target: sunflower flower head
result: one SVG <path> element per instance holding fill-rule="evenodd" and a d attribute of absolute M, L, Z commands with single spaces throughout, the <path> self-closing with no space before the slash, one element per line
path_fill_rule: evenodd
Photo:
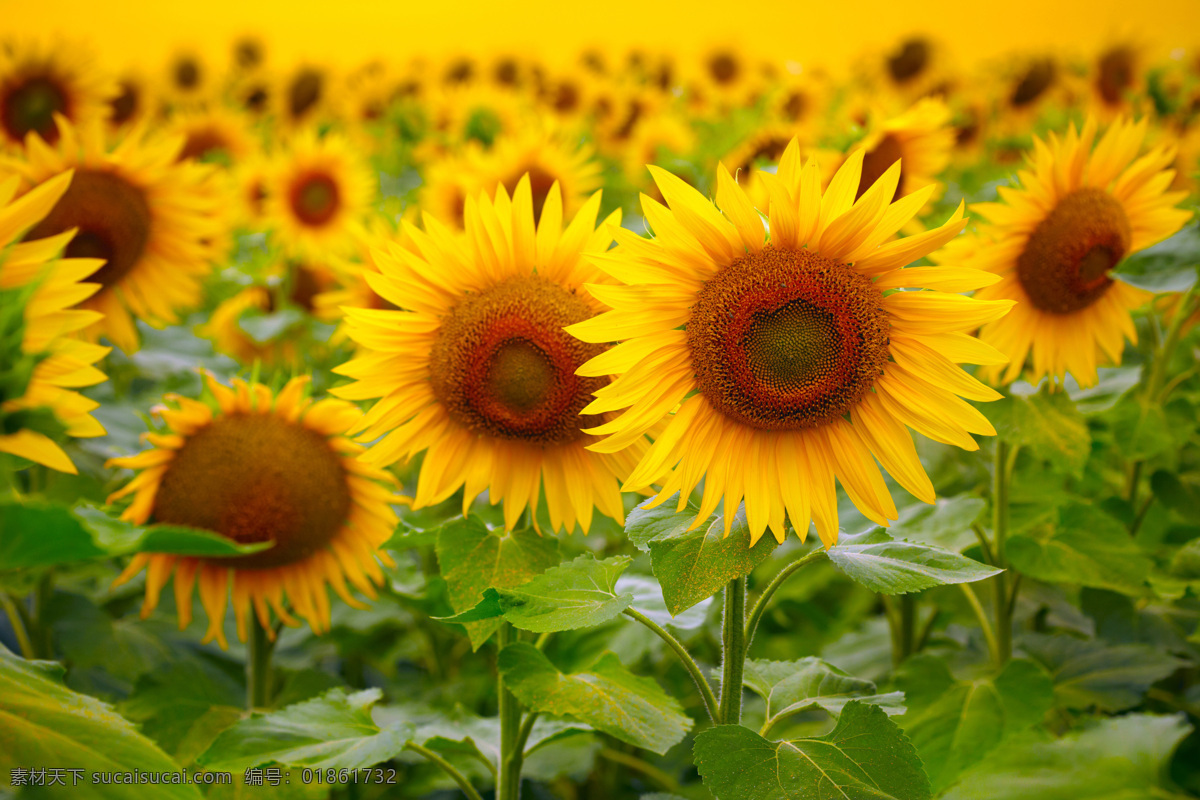
<path fill-rule="evenodd" d="M 569 337 L 562 328 L 594 316 L 603 307 L 583 289 L 584 284 L 610 283 L 582 254 L 606 249 L 611 240 L 605 228 L 595 229 L 601 195 L 594 194 L 564 229 L 563 195 L 557 184 L 550 187 L 537 224 L 530 177 L 519 180 L 511 197 L 502 185 L 494 194 L 468 197 L 465 210 L 465 234 L 459 235 L 428 215 L 424 232 L 405 224 L 416 251 L 392 244 L 374 254 L 379 273 L 367 272 L 364 277 L 379 296 L 401 310 L 347 308 L 348 333 L 359 346 L 358 356 L 334 370 L 356 381 L 333 392 L 349 400 L 377 400 L 357 428 L 363 441 L 377 440 L 364 459 L 381 466 L 425 452 L 413 507 L 441 503 L 462 487 L 464 510 L 486 489 L 493 504 L 502 502 L 506 526 L 512 530 L 527 507 L 536 510 L 543 492 L 553 529 L 588 530 L 595 509 L 616 520 L 624 519 L 619 485 L 647 446 L 642 436 L 631 437 L 629 448 L 619 453 L 593 453 L 585 445 L 596 440 L 582 430 L 608 421 L 604 413 L 579 415 L 606 378 L 578 374 L 579 367 L 607 348 Z"/>
<path fill-rule="evenodd" d="M 1045 377 L 1059 384 L 1069 372 L 1082 387 L 1097 383 L 1099 363 L 1120 364 L 1125 339 L 1136 342 L 1136 332 L 1130 312 L 1146 303 L 1151 294 L 1112 277 L 1110 273 L 1124 258 L 1174 234 L 1192 214 L 1174 207 L 1187 193 L 1168 190 L 1174 177 L 1174 149 L 1166 144 L 1139 156 L 1148 123 L 1118 120 L 1098 139 L 1097 121 L 1090 117 L 1080 130 L 1072 125 L 1066 135 L 1035 140 L 1027 168 L 1018 172 L 1020 187 L 1000 187 L 1000 202 L 978 204 L 972 207 L 990 223 L 983 225 L 966 265 L 993 273 L 999 280 L 979 290 L 977 297 L 987 300 L 1008 299 L 1017 302 L 1012 314 L 984 325 L 979 338 L 1009 356 L 1008 366 L 992 365 L 982 372 L 990 381 L 1013 382 L 1029 366 L 1027 377 L 1035 382 Z"/>
<path fill-rule="evenodd" d="M 391 505 L 399 501 L 391 476 L 357 459 L 363 448 L 344 434 L 360 420 L 361 413 L 348 403 L 333 399 L 315 401 L 306 395 L 308 378 L 293 378 L 276 394 L 262 384 L 235 380 L 230 388 L 205 374 L 211 403 L 171 394 L 155 411 L 166 428 L 143 436 L 153 447 L 137 455 L 109 460 L 109 465 L 136 470 L 138 475 L 109 498 L 109 502 L 133 495 L 121 518 L 138 524 L 161 523 L 203 528 L 240 543 L 273 542 L 269 549 L 230 558 L 204 558 L 158 554 L 138 554 L 117 581 L 121 584 L 146 568 L 146 596 L 142 611 L 144 618 L 156 607 L 163 587 L 174 572 L 174 590 L 181 629 L 190 623 L 193 591 L 197 587 L 210 622 L 204 639 L 226 646 L 223 617 L 231 596 L 239 639 L 245 640 L 250 609 L 268 632 L 271 610 L 284 624 L 297 625 L 294 614 L 304 619 L 318 635 L 331 625 L 328 586 L 350 606 L 361 608 L 346 582 L 371 599 L 384 577 L 379 563 L 392 564 L 380 547 L 395 529 L 396 517 Z"/>
<path fill-rule="evenodd" d="M 75 390 L 105 381 L 106 375 L 94 366 L 110 349 L 82 341 L 73 334 L 99 320 L 100 313 L 73 308 L 101 288 L 95 283 L 84 282 L 102 263 L 93 259 L 58 259 L 70 238 L 70 233 L 14 244 L 26 231 L 40 223 L 68 189 L 74 174 L 69 171 L 59 174 L 13 201 L 19 182 L 16 175 L 0 182 L 0 364 L 0 451 L 74 475 L 76 468 L 54 438 L 59 432 L 74 437 L 101 437 L 106 431 L 89 413 L 99 405 Z"/>
<path fill-rule="evenodd" d="M 812 520 L 827 546 L 837 537 L 836 479 L 864 515 L 885 527 L 898 513 L 875 463 L 876 459 L 908 492 L 929 503 L 935 492 L 919 461 L 907 427 L 942 442 L 977 450 L 972 434 L 995 434 L 987 420 L 963 399 L 990 400 L 1000 397 L 956 365 L 1004 360 L 966 333 L 1008 311 L 1012 300 L 980 301 L 960 294 L 996 280 L 985 272 L 957 267 L 904 267 L 956 236 L 966 223 L 961 208 L 943 225 L 909 238 L 893 238 L 935 191 L 928 185 L 894 201 L 902 167 L 895 162 L 859 195 L 864 150 L 853 152 L 824 191 L 816 161 L 801 165 L 799 142 L 790 142 L 775 173 L 759 173 L 770 196 L 769 238 L 747 195 L 722 164 L 718 172 L 716 205 L 667 171 L 651 168 L 667 206 L 642 196 L 643 213 L 656 234 L 651 240 L 614 228 L 618 248 L 590 259 L 617 284 L 588 287 L 611 310 L 567 329 L 586 343 L 621 342 L 582 367 L 581 376 L 614 375 L 582 413 L 620 415 L 587 431 L 605 438 L 588 446 L 599 453 L 619 453 L 656 425 L 665 424 L 628 479 L 627 486 L 640 486 L 671 470 L 654 504 L 679 494 L 679 510 L 703 477 L 704 491 L 697 526 L 724 500 L 726 532 L 742 500 L 754 542 L 768 529 L 782 542 L 788 521 L 802 538 Z"/>

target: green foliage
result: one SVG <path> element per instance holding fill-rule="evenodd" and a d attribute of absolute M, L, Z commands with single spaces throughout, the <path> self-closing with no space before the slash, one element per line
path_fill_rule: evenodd
<path fill-rule="evenodd" d="M 761 538 L 752 548 L 749 543 L 750 535 L 742 510 L 732 520 L 729 536 L 724 535 L 724 518 L 718 515 L 689 531 L 698 510 L 691 506 L 677 514 L 669 502 L 655 509 L 640 508 L 629 515 L 625 533 L 636 546 L 649 550 L 654 574 L 661 584 L 667 607 L 671 614 L 676 615 L 712 596 L 730 581 L 748 574 L 768 557 L 777 545 L 769 535 Z"/>
<path fill-rule="evenodd" d="M 355 769 L 372 766 L 395 756 L 402 751 L 415 732 L 411 723 L 400 723 L 384 728 L 377 725 L 371 715 L 371 707 L 383 694 L 376 688 L 348 694 L 344 689 L 335 689 L 318 698 L 289 706 L 279 711 L 264 714 L 257 712 L 223 732 L 198 759 L 198 763 L 212 770 L 240 771 L 272 762 L 318 769 Z"/>
<path fill-rule="evenodd" d="M 1066 393 L 1045 390 L 1026 397 L 1011 396 L 988 405 L 988 417 L 1000 437 L 1009 444 L 1028 448 L 1035 457 L 1049 462 L 1062 471 L 1079 474 L 1083 468 L 1090 454 L 1091 437 L 1086 422 Z"/>
<path fill-rule="evenodd" d="M 559 563 L 558 541 L 551 537 L 544 537 L 532 530 L 518 530 L 506 535 L 503 531 L 491 531 L 479 518 L 470 517 L 446 523 L 437 534 L 437 555 L 441 574 L 446 583 L 451 607 L 457 612 L 464 612 L 473 608 L 481 601 L 486 590 L 515 587 Z M 493 634 L 500 623 L 497 618 L 466 624 L 473 649 L 477 649 Z"/>
<path fill-rule="evenodd" d="M 1134 800 L 1140 798 L 1160 798 L 1183 797 L 1168 781 L 1165 763 L 1191 728 L 1181 716 L 1157 716 L 1146 714 L 1133 714 L 1100 721 L 1055 741 L 1043 734 L 1029 734 L 1005 745 L 965 776 L 959 784 L 944 795 L 945 800 L 1022 800 L 1033 797 L 1043 800 Z"/>
<path fill-rule="evenodd" d="M 789 716 L 813 708 L 819 708 L 835 716 L 839 714 L 848 702 L 855 701 L 877 705 L 889 714 L 904 713 L 904 695 L 900 692 L 877 693 L 875 682 L 855 678 L 834 666 L 814 657 L 808 658 L 790 662 L 751 660 L 746 661 L 744 680 L 746 686 L 763 698 L 766 704 L 766 719 L 763 729 L 770 729 Z"/>
<path fill-rule="evenodd" d="M 1058 510 L 1051 519 L 1012 537 L 1008 542 L 1008 556 L 1013 566 L 1024 575 L 1044 581 L 1101 588 L 1131 594 L 1143 594 L 1152 563 L 1119 522 L 1093 506 L 1072 502 Z"/>
<path fill-rule="evenodd" d="M 524 642 L 504 647 L 499 656 L 499 668 L 507 685 L 522 703 L 535 711 L 574 718 L 627 743 L 662 754 L 683 739 L 692 724 L 675 699 L 666 694 L 652 679 L 637 676 L 624 667 L 614 654 L 606 653 L 585 672 L 564 675 L 538 650 Z"/>
<path fill-rule="evenodd" d="M 894 540 L 880 528 L 864 534 L 840 537 L 838 544 L 827 552 L 829 560 L 842 571 L 871 590 L 887 594 L 901 594 L 918 591 L 940 585 L 975 582 L 996 574 L 1002 571 L 953 552 L 926 545 Z"/>
<path fill-rule="evenodd" d="M 106 704 L 96 699 L 70 690 L 63 685 L 64 667 L 54 662 L 24 661 L 0 647 L 0 768 L 7 782 L 13 769 L 43 767 L 76 768 L 91 771 L 133 772 L 137 771 L 178 772 L 179 766 L 150 740 Z M 135 798 L 145 796 L 145 787 L 98 785 L 89 780 L 72 789 L 73 796 L 96 798 Z M 158 785 L 155 789 L 157 797 L 182 800 L 195 800 L 202 795 L 194 785 Z M 65 778 L 69 787 L 73 779 Z"/>
<path fill-rule="evenodd" d="M 741 726 L 721 725 L 702 732 L 696 737 L 694 753 L 697 769 L 717 800 L 816 800 L 833 796 L 849 800 L 924 800 L 932 795 L 915 749 L 895 723 L 880 708 L 854 701 L 845 705 L 834 729 L 825 736 L 773 742 Z"/>
<path fill-rule="evenodd" d="M 907 661 L 897 673 L 897 685 L 904 691 L 907 711 L 899 720 L 919 754 L 935 790 L 939 791 L 952 784 L 964 770 L 984 758 L 1004 740 L 1037 724 L 1054 701 L 1051 679 L 1033 662 L 1018 659 L 1011 661 L 995 677 L 966 680 L 956 679 L 942 660 L 922 654 Z"/>
<path fill-rule="evenodd" d="M 1099 640 L 1083 640 L 1067 635 L 1050 636 L 1031 634 L 1022 639 L 1021 646 L 1026 653 L 1045 667 L 1052 677 L 1057 702 L 1071 709 L 1095 708 L 1111 712 L 1122 711 L 1138 705 L 1151 685 L 1173 673 L 1187 662 L 1143 644 L 1111 645 Z"/>
<path fill-rule="evenodd" d="M 0 529 L 5 533 L 0 539 L 0 570 L 25 569 L 142 552 L 151 552 L 201 556 L 231 556 L 257 552 L 271 547 L 270 542 L 241 545 L 211 532 L 187 527 L 162 525 L 138 526 L 112 518 L 99 509 L 81 505 L 69 510 L 56 504 L 0 502 Z"/>

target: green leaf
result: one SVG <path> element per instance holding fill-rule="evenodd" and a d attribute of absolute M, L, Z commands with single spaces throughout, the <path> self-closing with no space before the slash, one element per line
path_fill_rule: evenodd
<path fill-rule="evenodd" d="M 71 509 L 51 504 L 0 502 L 0 529 L 5 533 L 0 539 L 0 570 L 25 569 L 144 552 L 200 556 L 234 556 L 262 551 L 273 545 L 269 542 L 242 545 L 210 531 L 180 526 L 161 525 L 139 526 L 110 517 L 101 509 L 81 505 Z"/>
<path fill-rule="evenodd" d="M 177 772 L 181 767 L 103 701 L 68 690 L 61 682 L 65 669 L 56 662 L 30 662 L 16 657 L 0 646 L 0 770 L 7 782 L 14 768 L 78 768 L 87 771 L 118 771 Z M 96 785 L 86 780 L 69 790 L 70 796 L 108 800 L 133 799 L 146 797 L 145 786 Z M 203 797 L 194 784 L 156 786 L 155 796 L 169 799 L 198 800 Z M 69 787 L 73 781 L 68 773 L 66 780 Z"/>
<path fill-rule="evenodd" d="M 502 617 L 520 629 L 543 633 L 594 627 L 615 618 L 633 601 L 632 593 L 616 591 L 617 578 L 633 559 L 627 556 L 616 556 L 600 561 L 585 553 L 571 561 L 554 567 L 513 589 L 486 589 L 480 603 L 472 609 L 442 620 L 457 623 L 471 623 Z"/>
<path fill-rule="evenodd" d="M 177 753 L 195 724 L 212 708 L 240 706 L 245 701 L 245 690 L 243 685 L 217 666 L 199 659 L 174 663 L 165 670 L 150 673 L 140 678 L 133 694 L 120 705 L 121 712 L 130 719 L 141 724 L 143 732 L 150 736 L 168 752 Z"/>
<path fill-rule="evenodd" d="M 920 754 L 935 791 L 939 791 L 952 784 L 963 770 L 982 759 L 1005 739 L 1034 725 L 1053 704 L 1052 681 L 1037 664 L 1023 659 L 1013 659 L 996 677 L 957 681 L 942 660 L 926 655 L 919 655 L 907 660 L 897 673 L 895 684 L 904 691 L 908 711 L 899 721 Z"/>
<path fill-rule="evenodd" d="M 1100 510 L 1080 503 L 1071 503 L 1059 510 L 1057 518 L 1034 526 L 1010 538 L 1007 543 L 1007 555 L 1013 567 L 1029 577 L 1048 582 L 1108 589 L 1129 594 L 1142 594 L 1152 563 L 1120 523 Z"/>
<path fill-rule="evenodd" d="M 724 519 L 719 516 L 691 531 L 687 530 L 697 513 L 697 509 L 690 505 L 683 513 L 675 513 L 670 509 L 638 510 L 644 512 L 635 518 L 631 515 L 637 531 L 634 543 L 641 542 L 650 552 L 652 569 L 662 588 L 666 606 L 672 615 L 676 615 L 712 596 L 730 581 L 746 575 L 767 558 L 777 545 L 772 536 L 764 536 L 752 547 L 743 509 L 739 511 L 732 522 L 729 536 L 724 536 Z"/>
<path fill-rule="evenodd" d="M 892 538 L 940 547 L 957 552 L 975 544 L 977 540 L 971 526 L 987 505 L 983 499 L 966 495 L 938 498 L 934 505 L 915 504 L 901 510 L 899 518 L 887 531 Z"/>
<path fill-rule="evenodd" d="M 904 713 L 903 692 L 877 693 L 876 685 L 871 681 L 855 678 L 836 667 L 815 657 L 807 657 L 796 661 L 746 660 L 744 674 L 744 684 L 766 701 L 766 727 L 772 727 L 786 717 L 810 708 L 818 707 L 835 716 L 841 713 L 845 705 L 853 700 L 880 706 L 888 714 Z"/>
<path fill-rule="evenodd" d="M 932 795 L 915 749 L 895 723 L 880 708 L 855 701 L 846 705 L 833 730 L 825 736 L 774 742 L 738 725 L 721 725 L 704 731 L 695 737 L 694 754 L 696 766 L 704 782 L 718 800 L 824 800 L 831 797 L 841 800 L 925 800 Z"/>
<path fill-rule="evenodd" d="M 1025 447 L 1038 459 L 1048 461 L 1065 471 L 1077 474 L 1081 472 L 1090 454 L 1091 438 L 1086 422 L 1068 395 L 1062 392 L 1052 392 L 1045 388 L 1039 393 L 1024 397 L 1013 396 L 988 404 L 988 417 L 996 429 L 999 437 L 1010 444 Z"/>
<path fill-rule="evenodd" d="M 380 689 L 370 689 L 350 694 L 338 687 L 319 698 L 292 705 L 270 713 L 256 713 L 222 733 L 197 762 L 212 770 L 240 772 L 270 762 L 315 768 L 355 769 L 368 767 L 390 759 L 402 751 L 414 732 L 412 724 L 400 723 L 382 729 L 373 719 L 369 708 L 381 697 Z"/>
<path fill-rule="evenodd" d="M 1043 665 L 1053 678 L 1055 694 L 1059 703 L 1071 709 L 1085 709 L 1093 707 L 1109 712 L 1121 711 L 1140 704 L 1148 688 L 1188 663 L 1147 645 L 1137 644 L 1111 645 L 1100 640 L 1084 640 L 1066 635 L 1054 636 L 1031 634 L 1022 639 L 1021 647 L 1029 656 Z"/>
<path fill-rule="evenodd" d="M 854 580 L 872 590 L 886 594 L 902 594 L 941 585 L 973 582 L 998 574 L 1001 570 L 970 559 L 957 553 L 926 545 L 903 541 L 895 541 L 881 528 L 863 534 L 842 536 L 838 544 L 826 552 L 832 563 Z"/>
<path fill-rule="evenodd" d="M 652 679 L 636 676 L 625 668 L 613 653 L 605 653 L 585 672 L 564 675 L 539 651 L 528 643 L 517 643 L 504 648 L 499 655 L 499 668 L 506 685 L 524 705 L 538 712 L 574 718 L 627 743 L 662 754 L 683 739 L 693 723 L 676 700 L 665 693 Z"/>
<path fill-rule="evenodd" d="M 708 598 L 676 615 L 672 615 L 666 606 L 662 588 L 652 576 L 625 573 L 617 580 L 616 589 L 617 593 L 628 593 L 633 595 L 632 607 L 658 624 L 664 626 L 670 626 L 682 630 L 694 630 L 704 625 L 713 598 Z"/>
<path fill-rule="evenodd" d="M 1165 470 L 1157 470 L 1151 477 L 1151 487 L 1155 496 L 1165 506 L 1191 522 L 1200 522 L 1200 486 L 1193 480 L 1182 480 L 1172 472 Z"/>
<path fill-rule="evenodd" d="M 1172 754 L 1191 729 L 1183 715 L 1162 716 L 1132 714 L 1100 720 L 1090 728 L 1074 732 L 1059 740 L 1031 734 L 1007 743 L 963 777 L 962 781 L 943 796 L 943 800 L 1098 800 L 1144 800 L 1185 796 L 1167 782 L 1168 764 Z"/>
<path fill-rule="evenodd" d="M 1169 238 L 1122 261 L 1112 274 L 1128 283 L 1155 293 L 1185 291 L 1197 281 L 1197 266 L 1200 262 L 1200 226 L 1192 224 L 1185 227 Z"/>
<path fill-rule="evenodd" d="M 633 600 L 633 594 L 616 592 L 615 588 L 618 577 L 633 560 L 627 556 L 615 556 L 601 561 L 589 554 L 584 554 L 569 562 L 554 567 L 513 589 L 498 589 L 499 600 L 506 619 L 518 628 L 535 632 L 551 632 L 598 626 L 618 616 Z"/>
<path fill-rule="evenodd" d="M 446 583 L 452 608 L 459 613 L 472 609 L 483 599 L 485 590 L 516 587 L 559 563 L 558 540 L 552 537 L 544 537 L 532 530 L 518 530 L 509 534 L 490 530 L 478 518 L 470 517 L 449 522 L 439 531 L 436 548 L 440 571 Z M 500 622 L 498 618 L 466 624 L 473 649 L 478 649 L 495 631 Z"/>
<path fill-rule="evenodd" d="M 1114 442 L 1119 447 L 1122 457 L 1128 460 L 1146 460 L 1171 450 L 1177 446 L 1176 437 L 1170 429 L 1162 406 L 1154 403 L 1146 403 L 1134 396 L 1127 396 L 1119 402 L 1108 416 L 1111 425 Z"/>

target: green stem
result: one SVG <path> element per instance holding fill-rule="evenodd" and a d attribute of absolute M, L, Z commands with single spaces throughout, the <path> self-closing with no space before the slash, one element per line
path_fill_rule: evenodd
<path fill-rule="evenodd" d="M 481 796 L 461 772 L 437 753 L 413 742 L 408 742 L 406 747 L 422 756 L 440 768 L 453 779 L 469 800 L 482 800 Z"/>
<path fill-rule="evenodd" d="M 827 551 L 819 548 L 784 567 L 770 582 L 762 592 L 751 610 L 746 626 L 745 642 L 747 650 L 752 642 L 758 626 L 772 596 L 790 576 L 808 564 L 825 556 Z"/>
<path fill-rule="evenodd" d="M 723 624 L 723 674 L 719 707 L 719 719 L 722 724 L 740 724 L 742 705 L 744 664 L 746 655 L 746 620 L 745 616 L 746 578 L 742 576 L 731 581 L 726 585 Z"/>
<path fill-rule="evenodd" d="M 13 630 L 23 657 L 27 659 L 34 659 L 36 654 L 21 615 L 13 599 L 7 593 L 0 593 L 0 605 L 3 609 Z"/>
<path fill-rule="evenodd" d="M 251 710 L 269 708 L 273 692 L 271 662 L 275 644 L 259 621 L 256 615 L 252 615 L 251 627 L 247 649 L 246 673 L 247 677 L 247 708 Z"/>
<path fill-rule="evenodd" d="M 993 546 L 994 566 L 1007 570 L 1006 543 L 1009 521 L 1009 487 L 1013 461 L 1009 457 L 1009 446 L 1002 440 L 996 439 L 992 497 L 993 507 Z M 1002 572 L 993 577 L 996 649 L 995 653 L 997 663 L 1002 665 L 1010 659 L 1012 643 L 1012 619 L 1007 587 L 1007 572 Z"/>
<path fill-rule="evenodd" d="M 36 613 L 31 642 L 37 657 L 52 660 L 54 656 L 53 633 L 49 617 L 48 608 L 52 600 L 54 593 L 53 570 L 48 569 L 39 580 L 35 593 Z"/>
<path fill-rule="evenodd" d="M 915 645 L 916 613 L 916 597 L 911 594 L 903 594 L 898 597 L 899 637 L 899 654 L 898 663 L 902 662 L 913 654 Z"/>
<path fill-rule="evenodd" d="M 1000 662 L 1000 648 L 991 624 L 983 607 L 974 590 L 970 584 L 963 583 L 959 586 L 976 616 L 993 660 Z"/>
<path fill-rule="evenodd" d="M 519 800 L 521 791 L 520 774 L 522 763 L 522 754 L 518 746 L 520 733 L 521 713 L 519 704 L 516 698 L 506 687 L 502 673 L 498 671 L 498 694 L 500 733 L 500 769 L 496 792 L 497 800 Z M 508 622 L 503 622 L 497 633 L 497 653 L 501 652 L 512 641 L 512 629 Z"/>
<path fill-rule="evenodd" d="M 719 710 L 717 700 L 709 683 L 698 665 L 685 648 L 671 633 L 635 609 L 627 607 L 623 613 L 651 630 L 673 650 L 695 683 L 703 701 L 710 718 L 714 723 L 718 721 Z"/>

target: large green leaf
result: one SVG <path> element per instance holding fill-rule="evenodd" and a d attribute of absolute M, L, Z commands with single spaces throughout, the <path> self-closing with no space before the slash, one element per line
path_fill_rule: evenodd
<path fill-rule="evenodd" d="M 490 530 L 475 516 L 448 522 L 439 532 L 436 547 L 440 571 L 447 585 L 450 603 L 455 612 L 464 612 L 475 607 L 482 599 L 487 589 L 511 588 L 520 585 L 559 563 L 558 541 L 553 537 L 544 537 L 532 530 L 518 530 L 511 533 Z M 466 624 L 473 649 L 477 649 L 493 634 L 500 623 L 497 618 Z"/>
<path fill-rule="evenodd" d="M 0 505 L 0 570 L 25 569 L 144 552 L 200 556 L 232 556 L 262 551 L 272 546 L 270 542 L 240 545 L 211 531 L 185 527 L 164 525 L 136 526 L 109 516 L 101 509 L 81 505 L 71 509 L 51 504 L 6 502 Z"/>
<path fill-rule="evenodd" d="M 880 708 L 855 701 L 846 704 L 833 730 L 826 736 L 775 742 L 764 738 L 751 730 L 737 725 L 720 725 L 697 734 L 694 747 L 695 764 L 705 784 L 718 800 L 827 800 L 925 800 L 931 796 L 930 786 L 914 748 L 897 725 Z"/>
<path fill-rule="evenodd" d="M 877 693 L 876 685 L 871 681 L 855 678 L 834 666 L 813 656 L 794 661 L 747 660 L 744 673 L 744 684 L 766 701 L 766 728 L 773 727 L 788 716 L 810 708 L 818 707 L 835 716 L 852 700 L 878 705 L 888 714 L 904 713 L 903 692 Z"/>
<path fill-rule="evenodd" d="M 1059 510 L 1057 518 L 1031 527 L 1007 540 L 1007 555 L 1014 568 L 1027 576 L 1051 583 L 1061 583 L 1107 589 L 1130 594 L 1141 594 L 1152 563 L 1120 523 L 1100 510 L 1080 503 L 1072 503 Z"/>
<path fill-rule="evenodd" d="M 1057 740 L 1041 735 L 1030 734 L 1005 744 L 963 777 L 962 781 L 943 796 L 943 800 L 1095 800 L 1150 800 L 1154 798 L 1182 798 L 1187 796 L 1169 784 L 1167 763 L 1175 749 L 1191 729 L 1183 715 L 1161 716 L 1132 714 L 1098 721 L 1094 725 Z"/>
<path fill-rule="evenodd" d="M 770 555 L 777 545 L 772 536 L 763 536 L 754 546 L 750 547 L 750 535 L 743 511 L 739 510 L 732 522 L 729 536 L 724 536 L 724 518 L 718 515 L 694 530 L 688 530 L 697 514 L 697 509 L 690 505 L 681 513 L 675 513 L 670 502 L 655 509 L 638 508 L 631 514 L 626 530 L 634 544 L 650 551 L 652 569 L 662 588 L 666 605 L 671 614 L 676 615 L 712 596 L 733 579 L 745 576 Z"/>
<path fill-rule="evenodd" d="M 138 682 L 133 694 L 120 705 L 121 712 L 130 719 L 141 724 L 142 730 L 168 752 L 177 753 L 198 722 L 214 708 L 235 708 L 239 713 L 245 700 L 244 685 L 218 666 L 205 660 L 194 659 L 173 664 L 167 669 L 146 674 Z"/>
<path fill-rule="evenodd" d="M 1052 676 L 1056 698 L 1064 706 L 1074 709 L 1096 708 L 1111 712 L 1121 711 L 1138 705 L 1151 685 L 1173 673 L 1187 662 L 1143 644 L 1112 645 L 1099 640 L 1085 640 L 1066 635 L 1051 636 L 1031 634 L 1021 639 L 1021 647 L 1030 657 L 1041 663 Z"/>
<path fill-rule="evenodd" d="M 693 723 L 676 700 L 665 693 L 652 679 L 636 676 L 623 666 L 613 653 L 605 653 L 585 672 L 564 675 L 538 650 L 527 643 L 517 643 L 504 648 L 499 655 L 499 668 L 507 686 L 524 705 L 542 713 L 572 717 L 625 742 L 662 754 L 683 739 Z"/>
<path fill-rule="evenodd" d="M 632 560 L 627 556 L 616 556 L 600 561 L 587 553 L 569 562 L 554 567 L 513 589 L 487 588 L 480 603 L 466 612 L 444 619 L 451 622 L 469 624 L 503 617 L 520 629 L 543 633 L 594 627 L 613 619 L 632 603 L 633 594 L 616 590 L 617 579 Z"/>
<path fill-rule="evenodd" d="M 1113 438 L 1123 457 L 1128 460 L 1145 460 L 1169 451 L 1177 446 L 1177 438 L 1171 430 L 1165 413 L 1161 405 L 1146 402 L 1135 396 L 1126 396 L 1106 416 L 1112 427 Z"/>
<path fill-rule="evenodd" d="M 1182 479 L 1174 473 L 1166 470 L 1157 470 L 1151 477 L 1151 487 L 1155 496 L 1163 505 L 1179 514 L 1190 522 L 1200 522 L 1200 486 L 1193 475 Z"/>
<path fill-rule="evenodd" d="M 1010 444 L 1025 447 L 1037 458 L 1050 462 L 1062 470 L 1078 474 L 1083 468 L 1090 454 L 1091 437 L 1086 422 L 1068 395 L 1062 392 L 1050 392 L 1046 389 L 1038 393 L 1025 397 L 1011 396 L 988 405 L 988 417 L 995 427 L 999 437 Z"/>
<path fill-rule="evenodd" d="M 94 698 L 71 691 L 62 684 L 63 666 L 53 662 L 30 662 L 16 657 L 0 646 L 0 772 L 8 782 L 12 769 L 75 768 L 91 772 L 178 772 L 181 767 L 108 705 Z M 99 785 L 86 780 L 71 788 L 73 781 L 69 773 L 65 778 L 70 796 L 108 800 L 133 799 L 146 796 L 145 786 Z M 194 784 L 168 785 L 155 787 L 155 797 L 184 800 L 199 800 L 202 795 Z"/>
<path fill-rule="evenodd" d="M 826 551 L 830 561 L 848 576 L 872 590 L 886 594 L 902 594 L 941 585 L 973 582 L 998 574 L 1001 570 L 973 560 L 954 552 L 922 544 L 894 540 L 881 528 L 863 534 L 842 536 L 838 545 Z"/>
<path fill-rule="evenodd" d="M 977 539 L 971 527 L 987 504 L 983 499 L 966 495 L 938 498 L 933 505 L 915 504 L 900 511 L 899 519 L 887 531 L 893 538 L 935 546 L 958 552 L 976 543 Z"/>
<path fill-rule="evenodd" d="M 904 691 L 907 712 L 899 721 L 920 754 L 935 791 L 939 791 L 954 782 L 962 771 L 983 758 L 1006 738 L 1034 726 L 1053 705 L 1052 682 L 1042 669 L 1031 661 L 1013 659 L 996 677 L 957 681 L 942 660 L 922 654 L 909 659 L 897 673 L 896 685 Z"/>
<path fill-rule="evenodd" d="M 414 733 L 413 725 L 402 721 L 382 729 L 372 718 L 370 707 L 381 697 L 380 689 L 370 689 L 350 694 L 338 687 L 318 698 L 289 706 L 269 713 L 255 713 L 222 733 L 196 762 L 212 770 L 241 771 L 271 762 L 315 768 L 355 769 L 368 767 L 390 759 L 401 752 Z"/>

